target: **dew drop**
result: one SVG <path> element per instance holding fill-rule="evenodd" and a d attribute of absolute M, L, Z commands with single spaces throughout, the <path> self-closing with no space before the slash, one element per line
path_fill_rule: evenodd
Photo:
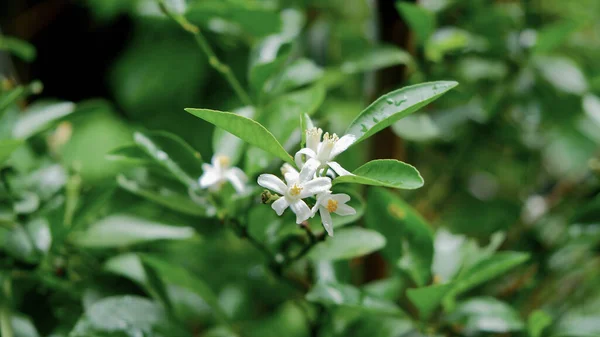
<path fill-rule="evenodd" d="M 367 133 L 368 129 L 366 125 L 365 124 L 361 124 L 361 132 L 365 133 L 366 131 Z"/>
<path fill-rule="evenodd" d="M 390 103 L 390 105 L 395 103 L 395 101 L 393 99 L 389 98 L 387 98 L 386 101 L 389 105 Z"/>
<path fill-rule="evenodd" d="M 379 121 L 376 117 L 372 117 L 374 118 L 372 119 L 374 123 L 378 123 Z"/>
<path fill-rule="evenodd" d="M 395 106 L 399 106 L 403 104 L 403 103 L 407 101 L 407 99 L 405 98 L 402 99 L 395 102 Z"/>

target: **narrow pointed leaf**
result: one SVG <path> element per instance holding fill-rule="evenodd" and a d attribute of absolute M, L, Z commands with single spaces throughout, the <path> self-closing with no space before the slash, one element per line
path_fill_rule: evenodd
<path fill-rule="evenodd" d="M 71 102 L 64 102 L 56 103 L 43 102 L 32 104 L 25 113 L 20 116 L 13 129 L 13 136 L 16 138 L 21 138 L 26 139 L 52 126 L 56 122 L 75 111 L 75 104 Z"/>
<path fill-rule="evenodd" d="M 71 240 L 74 244 L 80 247 L 93 248 L 107 248 L 122 247 L 147 242 L 159 240 L 177 240 L 193 238 L 196 235 L 194 230 L 189 227 L 174 226 L 161 223 L 131 215 L 121 214 L 115 214 L 102 219 L 92 225 L 86 230 L 82 232 L 74 233 Z"/>
<path fill-rule="evenodd" d="M 202 162 L 200 154 L 178 136 L 167 132 L 156 131 L 152 132 L 136 132 L 134 135 L 134 141 L 145 153 L 170 172 L 180 181 L 187 186 L 193 186 L 197 184 L 197 180 L 202 173 Z"/>
<path fill-rule="evenodd" d="M 0 165 L 1 165 L 5 162 L 16 149 L 24 143 L 22 142 L 24 141 L 11 139 L 12 140 L 4 140 L 0 141 Z"/>
<path fill-rule="evenodd" d="M 424 182 L 419 172 L 411 165 L 396 160 L 388 159 L 382 160 L 374 160 L 367 163 L 352 172 L 354 175 L 341 176 L 333 180 L 333 184 L 346 183 L 356 183 L 365 185 L 380 186 L 403 189 L 415 189 L 423 186 Z"/>
<path fill-rule="evenodd" d="M 407 289 L 407 295 L 411 302 L 419 309 L 419 315 L 422 320 L 427 320 L 438 306 L 440 305 L 445 295 L 451 290 L 452 286 L 451 284 L 439 284 L 426 287 Z"/>
<path fill-rule="evenodd" d="M 179 286 L 187 289 L 193 292 L 202 298 L 213 310 L 216 318 L 220 320 L 223 323 L 228 324 L 229 320 L 226 313 L 221 306 L 216 296 L 206 283 L 182 267 L 156 257 L 145 255 L 141 257 L 144 264 L 154 269 L 159 277 L 166 283 Z"/>
<path fill-rule="evenodd" d="M 523 263 L 529 259 L 529 255 L 525 253 L 513 252 L 501 252 L 481 261 L 470 268 L 463 273 L 459 274 L 455 281 L 455 285 L 449 295 L 455 296 L 503 274 L 509 270 Z"/>
<path fill-rule="evenodd" d="M 232 113 L 206 109 L 199 109 L 187 108 L 186 111 L 212 124 L 229 132 L 250 144 L 258 147 L 278 157 L 287 162 L 293 164 L 292 158 L 272 134 L 263 126 L 259 123 L 251 119 Z"/>
<path fill-rule="evenodd" d="M 415 34 L 417 38 L 417 42 L 421 45 L 423 45 L 435 29 L 436 23 L 436 19 L 433 13 L 418 5 L 406 2 L 397 2 L 396 5 L 397 9 Z"/>
<path fill-rule="evenodd" d="M 325 283 L 318 283 L 307 293 L 306 298 L 309 302 L 314 302 L 329 306 L 337 306 L 353 308 L 361 311 L 382 314 L 404 316 L 403 312 L 395 303 L 369 295 L 366 292 L 348 284 L 335 283 L 331 282 Z"/>
<path fill-rule="evenodd" d="M 355 144 L 369 137 L 404 117 L 414 112 L 438 98 L 451 89 L 459 84 L 453 81 L 439 81 L 419 84 L 403 88 L 389 93 L 380 97 L 368 107 L 360 113 L 344 133 L 356 136 L 357 140 Z"/>
<path fill-rule="evenodd" d="M 341 230 L 334 234 L 334 237 L 330 238 L 325 241 L 318 244 L 310 251 L 309 258 L 316 261 L 323 260 L 342 260 L 362 256 L 378 250 L 385 246 L 386 240 L 384 236 L 373 230 L 355 227 Z"/>

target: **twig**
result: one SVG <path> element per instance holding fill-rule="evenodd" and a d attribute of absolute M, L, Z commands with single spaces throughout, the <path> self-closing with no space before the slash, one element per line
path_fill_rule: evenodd
<path fill-rule="evenodd" d="M 220 61 L 202 33 L 199 27 L 191 23 L 182 15 L 174 13 L 168 10 L 166 6 L 162 0 L 159 0 L 158 4 L 162 12 L 178 24 L 183 29 L 193 35 L 196 42 L 207 56 L 210 65 L 224 76 L 231 86 L 241 101 L 246 105 L 254 105 L 251 99 L 231 70 L 229 66 Z"/>

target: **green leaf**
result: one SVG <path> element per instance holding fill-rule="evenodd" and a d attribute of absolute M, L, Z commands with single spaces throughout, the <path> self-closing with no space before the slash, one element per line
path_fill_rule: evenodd
<path fill-rule="evenodd" d="M 279 82 L 278 90 L 285 91 L 297 88 L 314 82 L 320 79 L 324 73 L 323 69 L 316 65 L 312 60 L 304 58 L 300 58 L 291 63 L 288 67 L 285 68 Z"/>
<path fill-rule="evenodd" d="M 226 131 L 220 128 L 215 128 L 213 135 L 213 150 L 214 154 L 224 155 L 229 157 L 231 165 L 236 165 L 242 156 L 245 148 L 245 144 L 241 139 Z M 247 118 L 253 118 L 256 112 L 254 108 L 249 106 L 234 110 L 233 112 Z"/>
<path fill-rule="evenodd" d="M 15 337 L 38 337 L 40 336 L 32 320 L 28 317 L 14 312 L 11 318 L 11 322 L 13 329 Z"/>
<path fill-rule="evenodd" d="M 283 69 L 291 51 L 291 42 L 287 39 L 279 35 L 270 35 L 264 39 L 253 48 L 250 58 L 249 74 L 248 76 L 250 85 L 260 98 L 263 92 L 269 92 L 273 90 L 279 82 L 283 73 Z"/>
<path fill-rule="evenodd" d="M 552 317 L 544 311 L 540 310 L 536 310 L 530 314 L 527 323 L 527 329 L 530 337 L 541 337 L 544 330 L 552 324 Z"/>
<path fill-rule="evenodd" d="M 169 320 L 168 316 L 160 305 L 145 298 L 134 296 L 116 296 L 102 299 L 92 305 L 86 311 L 77 323 L 69 335 L 71 337 L 110 336 L 135 336 L 158 337 L 168 336 L 177 337 L 191 337 L 189 333 L 173 322 Z"/>
<path fill-rule="evenodd" d="M 311 259 L 315 261 L 324 260 L 342 260 L 354 258 L 368 254 L 383 248 L 386 244 L 386 238 L 379 233 L 375 231 L 357 227 L 342 229 L 336 233 L 334 237 L 330 238 L 323 242 L 319 243 L 313 247 L 308 256 Z"/>
<path fill-rule="evenodd" d="M 29 232 L 22 225 L 16 224 L 3 238 L 2 248 L 11 256 L 17 259 L 30 263 L 36 262 L 39 257 Z"/>
<path fill-rule="evenodd" d="M 328 306 L 340 306 L 354 308 L 362 311 L 383 314 L 387 315 L 404 316 L 404 314 L 398 306 L 392 302 L 370 296 L 363 291 L 351 285 L 331 282 L 325 283 L 317 283 L 306 295 L 306 299 L 311 302 L 319 303 Z"/>
<path fill-rule="evenodd" d="M 340 69 L 344 74 L 353 74 L 363 72 L 376 70 L 381 68 L 385 68 L 400 64 L 406 65 L 412 63 L 412 58 L 409 53 L 397 47 L 384 45 L 367 48 L 365 52 L 361 54 L 348 59 L 341 64 Z"/>
<path fill-rule="evenodd" d="M 77 233 L 73 233 L 72 242 L 80 247 L 91 248 L 107 248 L 120 247 L 159 240 L 175 240 L 188 239 L 194 237 L 195 233 L 193 229 L 189 227 L 173 226 L 141 218 L 136 216 L 123 214 L 114 214 L 100 220 L 90 226 L 87 230 Z"/>
<path fill-rule="evenodd" d="M 422 320 L 426 320 L 430 318 L 432 313 L 436 310 L 441 303 L 444 297 L 453 286 L 450 284 L 440 284 L 419 288 L 407 289 L 407 295 L 413 304 L 418 308 L 420 317 Z"/>
<path fill-rule="evenodd" d="M 524 328 L 524 324 L 516 311 L 505 303 L 491 297 L 480 297 L 471 299 L 459 304 L 454 312 L 450 315 L 450 320 L 465 326 L 464 327 L 465 335 L 474 335 L 480 332 L 501 333 L 507 333 L 513 331 L 519 331 Z"/>
<path fill-rule="evenodd" d="M 145 175 L 128 177 L 124 175 L 117 175 L 117 184 L 124 189 L 134 194 L 159 204 L 175 211 L 194 216 L 211 217 L 216 214 L 216 210 L 212 204 L 204 197 L 195 194 L 195 190 L 182 190 L 176 186 L 170 186 L 161 181 Z"/>
<path fill-rule="evenodd" d="M 152 157 L 148 156 L 145 151 L 136 145 L 124 145 L 117 148 L 111 151 L 106 155 L 106 159 L 112 161 L 124 164 L 127 164 L 135 166 L 152 166 L 155 162 Z"/>
<path fill-rule="evenodd" d="M 407 2 L 396 2 L 396 7 L 403 18 L 408 24 L 411 29 L 415 34 L 417 38 L 417 43 L 421 45 L 425 43 L 436 27 L 436 20 L 435 15 L 423 7 Z"/>
<path fill-rule="evenodd" d="M 259 123 L 251 119 L 232 113 L 206 109 L 200 109 L 186 108 L 185 110 L 190 113 L 231 133 L 250 144 L 258 147 L 276 156 L 289 163 L 293 164 L 292 158 L 272 134 L 263 126 Z"/>
<path fill-rule="evenodd" d="M 523 263 L 529 259 L 529 254 L 516 252 L 501 252 L 495 254 L 488 258 L 479 262 L 464 272 L 459 274 L 454 282 L 455 285 L 449 295 L 450 296 L 455 296 L 460 294 L 490 280 L 504 274 L 509 270 Z"/>
<path fill-rule="evenodd" d="M 110 258 L 104 263 L 103 268 L 106 271 L 129 279 L 144 287 L 146 286 L 146 273 L 144 269 L 139 255 L 134 253 L 125 253 L 123 254 L 117 255 Z"/>
<path fill-rule="evenodd" d="M 341 176 L 334 179 L 332 184 L 347 183 L 356 183 L 365 185 L 380 186 L 403 189 L 415 189 L 423 186 L 424 182 L 419 172 L 412 166 L 403 162 L 391 159 L 385 159 L 381 160 L 374 160 L 366 163 L 352 172 L 354 175 Z"/>
<path fill-rule="evenodd" d="M 568 37 L 580 27 L 580 23 L 568 20 L 545 26 L 537 32 L 536 42 L 533 50 L 538 53 L 547 53 L 552 51 L 558 47 L 567 40 Z"/>
<path fill-rule="evenodd" d="M 0 35 L 0 50 L 5 50 L 15 55 L 25 61 L 30 62 L 34 60 L 36 56 L 36 50 L 34 46 L 27 42 L 13 37 L 9 37 Z"/>
<path fill-rule="evenodd" d="M 48 102 L 37 103 L 37 102 L 28 107 L 28 109 L 19 118 L 13 129 L 13 136 L 16 138 L 26 139 L 52 126 L 56 122 L 75 111 L 75 104 L 71 102 L 50 103 Z"/>
<path fill-rule="evenodd" d="M 556 89 L 556 90 L 571 94 L 582 95 L 588 90 L 588 85 L 587 80 L 583 72 L 577 63 L 567 57 L 555 56 L 539 56 L 532 59 L 542 77 Z"/>
<path fill-rule="evenodd" d="M 155 257 L 144 255 L 142 258 L 143 263 L 154 269 L 159 277 L 166 283 L 179 286 L 187 289 L 193 292 L 202 298 L 213 310 L 216 318 L 222 323 L 228 324 L 229 320 L 226 313 L 220 305 L 216 296 L 208 285 L 182 267 L 162 259 Z"/>
<path fill-rule="evenodd" d="M 198 184 L 197 181 L 202 173 L 202 162 L 200 154 L 179 137 L 171 133 L 159 131 L 152 132 L 138 132 L 134 133 L 134 141 L 145 153 L 170 172 L 180 181 L 187 186 L 194 186 Z"/>
<path fill-rule="evenodd" d="M 370 188 L 368 194 L 367 210 L 365 217 L 367 226 L 376 230 L 382 234 L 390 244 L 385 247 L 382 251 L 383 256 L 392 264 L 397 265 L 411 276 L 417 285 L 422 286 L 426 284 L 431 276 L 431 267 L 433 259 L 433 238 L 430 226 L 416 211 L 394 194 L 382 188 Z"/>
<path fill-rule="evenodd" d="M 425 45 L 425 55 L 428 60 L 435 62 L 441 62 L 445 54 L 463 49 L 471 44 L 473 38 L 468 31 L 454 27 L 446 27 L 435 31 L 431 37 L 427 41 Z"/>
<path fill-rule="evenodd" d="M 458 82 L 448 81 L 439 81 L 419 84 L 403 88 L 389 93 L 380 97 L 368 107 L 360 113 L 347 129 L 345 133 L 354 135 L 357 139 L 355 144 L 369 137 L 404 117 L 416 111 L 426 105 L 435 100 L 448 91 L 458 85 Z"/>
<path fill-rule="evenodd" d="M 262 5 L 258 2 L 232 1 L 208 0 L 204 0 L 191 4 L 185 14 L 186 18 L 193 23 L 201 25 L 217 33 L 245 37 L 248 35 L 255 37 L 260 37 L 275 33 L 281 29 L 282 23 L 278 12 L 267 6 Z"/>
<path fill-rule="evenodd" d="M 4 162 L 8 160 L 13 152 L 24 143 L 23 142 L 22 140 L 14 139 L 10 139 L 8 140 L 0 140 L 0 166 L 4 164 Z"/>

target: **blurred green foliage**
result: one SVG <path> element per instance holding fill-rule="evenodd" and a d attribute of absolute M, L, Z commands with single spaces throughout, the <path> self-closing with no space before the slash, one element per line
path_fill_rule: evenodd
<path fill-rule="evenodd" d="M 460 1 L 454 0 L 392 1 L 394 13 L 382 13 L 387 1 L 341 0 L 168 0 L 161 6 L 154 0 L 83 0 L 100 25 L 109 25 L 123 14 L 133 21 L 132 37 L 105 75 L 113 99 L 72 102 L 36 100 L 41 83 L 19 84 L 8 76 L 1 78 L 0 107 L 0 333 L 3 337 L 70 336 L 377 336 L 461 336 L 600 337 L 600 51 L 600 2 L 593 0 Z M 390 127 L 335 159 L 359 176 L 345 179 L 373 186 L 342 185 L 357 213 L 355 217 L 334 217 L 335 237 L 317 243 L 324 235 L 319 220 L 309 219 L 309 231 L 295 224 L 289 212 L 278 218 L 268 206 L 260 204 L 260 190 L 255 183 L 257 174 L 274 170 L 303 140 L 301 134 L 309 120 L 340 135 L 347 129 L 363 139 L 391 123 Z M 238 196 L 228 184 L 219 194 L 209 194 L 197 186 L 202 167 L 215 153 L 226 154 L 250 176 L 250 191 Z M 400 121 L 394 106 L 440 97 L 444 88 L 394 90 L 423 82 L 457 80 L 460 86 Z M 0 50 L 35 63 L 35 48 L 13 37 L 0 36 Z M 388 176 L 379 161 L 357 169 L 370 159 L 401 159 L 389 163 L 397 174 Z M 394 113 L 372 121 L 374 108 L 389 104 Z M 248 117 L 267 127 L 249 129 Z M 351 123 L 364 110 L 362 123 Z M 206 108 L 232 112 L 217 115 Z M 380 16 L 395 17 L 394 25 Z M 398 192 L 383 187 L 408 188 Z"/>

